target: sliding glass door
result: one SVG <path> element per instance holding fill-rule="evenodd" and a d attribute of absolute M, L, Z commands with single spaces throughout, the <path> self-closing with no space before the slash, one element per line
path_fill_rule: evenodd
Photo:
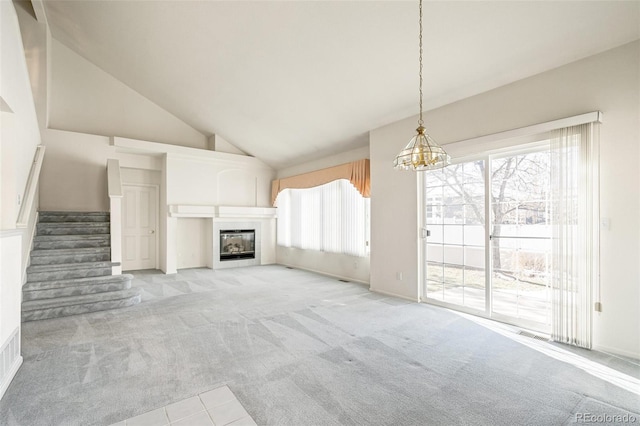
<path fill-rule="evenodd" d="M 507 153 L 452 165 L 446 168 L 425 173 L 425 283 L 422 296 L 425 301 L 504 321 L 540 331 L 549 332 L 550 320 L 550 265 L 551 231 L 549 200 L 549 150 L 547 146 L 532 151 Z"/>
<path fill-rule="evenodd" d="M 468 307 L 475 310 L 484 310 L 486 305 L 485 250 L 485 191 L 484 174 L 485 160 L 452 165 L 444 169 L 428 172 L 426 176 L 425 189 L 426 212 L 425 219 L 427 233 L 426 240 L 426 296 L 431 299 L 450 304 Z"/>

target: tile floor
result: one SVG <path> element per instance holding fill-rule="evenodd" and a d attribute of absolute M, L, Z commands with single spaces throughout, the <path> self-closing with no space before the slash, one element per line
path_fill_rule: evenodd
<path fill-rule="evenodd" d="M 228 387 L 224 386 L 166 406 L 111 425 L 114 426 L 227 426 L 257 426 L 254 421 Z"/>

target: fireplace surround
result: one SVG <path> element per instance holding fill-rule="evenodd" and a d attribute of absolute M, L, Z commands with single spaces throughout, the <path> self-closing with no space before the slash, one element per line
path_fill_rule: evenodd
<path fill-rule="evenodd" d="M 269 207 L 212 206 L 208 205 L 169 205 L 167 223 L 167 240 L 172 243 L 167 243 L 167 260 L 166 273 L 175 273 L 177 260 L 177 230 L 177 221 L 183 218 L 197 218 L 207 220 L 211 227 L 206 231 L 209 236 L 208 245 L 210 249 L 206 266 L 215 270 L 218 269 L 251 266 L 275 263 L 275 225 L 276 209 Z M 254 230 L 254 258 L 238 258 L 222 261 L 220 259 L 221 248 L 220 239 L 220 232 L 226 230 Z M 263 242 L 263 236 L 267 240 Z"/>

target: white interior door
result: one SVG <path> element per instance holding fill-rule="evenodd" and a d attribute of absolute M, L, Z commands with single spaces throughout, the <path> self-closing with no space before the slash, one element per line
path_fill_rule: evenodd
<path fill-rule="evenodd" d="M 157 186 L 123 185 L 122 222 L 122 270 L 155 269 L 157 266 L 157 256 L 156 252 L 157 242 Z"/>

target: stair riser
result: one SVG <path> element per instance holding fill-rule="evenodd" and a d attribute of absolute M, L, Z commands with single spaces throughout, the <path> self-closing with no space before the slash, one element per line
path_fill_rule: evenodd
<path fill-rule="evenodd" d="M 44 299 L 51 299 L 59 297 L 76 296 L 106 292 L 125 290 L 131 288 L 131 282 L 129 280 L 102 284 L 90 284 L 79 286 L 66 287 L 54 289 L 31 291 L 23 291 L 23 301 L 39 300 Z"/>
<path fill-rule="evenodd" d="M 113 283 L 119 283 L 133 280 L 134 276 L 130 274 L 124 274 L 120 275 L 110 275 L 104 276 L 64 280 L 37 282 L 29 282 L 22 286 L 22 291 L 35 291 L 55 289 L 61 288 L 94 285 L 99 285 Z"/>
<path fill-rule="evenodd" d="M 28 282 L 43 281 L 51 281 L 76 278 L 94 277 L 99 276 L 111 275 L 112 271 L 111 267 L 102 268 L 82 269 L 53 271 L 33 272 L 27 272 Z"/>
<path fill-rule="evenodd" d="M 109 247 L 110 243 L 109 239 L 99 240 L 85 240 L 80 239 L 76 240 L 72 240 L 64 241 L 66 240 L 50 241 L 34 241 L 34 249 L 38 250 L 57 249 L 91 248 L 98 248 Z"/>
<path fill-rule="evenodd" d="M 71 263 L 93 262 L 104 261 L 110 261 L 110 253 L 94 253 L 96 254 L 74 255 L 44 256 L 32 256 L 30 264 L 33 265 L 47 265 Z"/>
<path fill-rule="evenodd" d="M 37 232 L 39 236 L 52 235 L 85 235 L 102 234 L 106 234 L 110 232 L 110 228 L 108 225 L 104 226 L 93 226 L 89 227 L 79 226 L 75 227 L 59 226 L 47 226 L 47 224 L 38 224 Z"/>
<path fill-rule="evenodd" d="M 39 223 L 56 223 L 71 222 L 75 223 L 82 222 L 109 222 L 109 215 L 51 215 L 43 214 L 39 216 Z"/>
<path fill-rule="evenodd" d="M 105 301 L 53 308 L 22 312 L 22 320 L 23 322 L 61 317 L 114 309 L 128 307 L 140 303 L 141 299 L 140 294 L 129 298 L 115 300 Z"/>

